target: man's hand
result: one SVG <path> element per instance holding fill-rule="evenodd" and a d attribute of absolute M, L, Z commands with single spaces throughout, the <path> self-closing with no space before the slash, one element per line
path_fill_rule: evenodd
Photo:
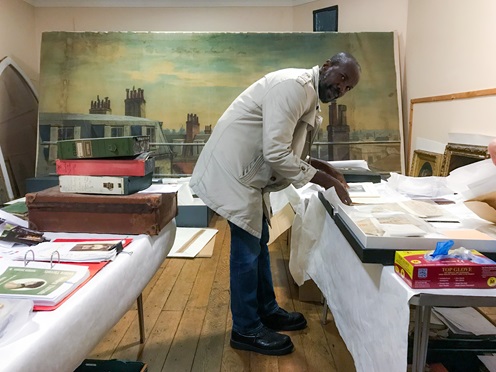
<path fill-rule="evenodd" d="M 340 180 L 318 169 L 317 172 L 310 182 L 317 184 L 327 189 L 334 187 L 338 196 L 343 203 L 347 205 L 351 205 L 352 201 L 346 188 L 347 186 L 343 185 Z"/>
<path fill-rule="evenodd" d="M 352 203 L 351 196 L 350 198 L 348 191 L 340 182 L 334 185 L 337 194 L 340 199 L 343 203 L 347 205 L 351 205 Z"/>
<path fill-rule="evenodd" d="M 349 187 L 342 173 L 340 172 L 329 164 L 329 171 L 328 173 L 333 177 L 337 179 L 345 188 L 349 188 Z"/>
<path fill-rule="evenodd" d="M 325 173 L 338 180 L 345 188 L 349 188 L 349 187 L 342 173 L 328 163 L 328 162 L 317 159 L 312 158 L 310 161 L 310 165 L 311 165 L 315 168 Z"/>

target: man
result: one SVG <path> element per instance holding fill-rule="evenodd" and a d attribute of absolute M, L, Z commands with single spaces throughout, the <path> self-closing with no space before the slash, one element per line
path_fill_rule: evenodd
<path fill-rule="evenodd" d="M 327 163 L 319 160 L 304 161 L 310 150 L 311 143 L 320 126 L 319 102 L 328 103 L 342 96 L 358 83 L 360 76 L 360 66 L 352 55 L 342 51 L 325 62 L 320 69 L 317 65 L 311 69 L 286 69 L 270 73 L 250 86 L 236 98 L 218 121 L 196 164 L 190 184 L 193 190 L 209 207 L 228 220 L 231 232 L 230 275 L 231 305 L 233 324 L 231 336 L 231 346 L 236 349 L 247 350 L 269 355 L 282 355 L 292 352 L 293 345 L 289 336 L 276 332 L 304 329 L 307 321 L 301 313 L 294 312 L 290 313 L 279 307 L 274 294 L 267 243 L 269 238 L 267 221 L 270 217 L 269 192 L 281 190 L 291 184 L 298 188 L 309 182 L 318 184 L 325 188 L 335 187 L 337 193 L 343 203 L 351 204 L 343 176 Z"/>

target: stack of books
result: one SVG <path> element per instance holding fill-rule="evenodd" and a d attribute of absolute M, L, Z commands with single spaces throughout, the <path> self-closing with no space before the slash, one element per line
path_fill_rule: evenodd
<path fill-rule="evenodd" d="M 128 136 L 124 137 L 96 138 L 58 141 L 58 158 L 56 162 L 56 171 L 59 176 L 59 183 L 60 191 L 64 193 L 80 193 L 114 195 L 129 195 L 145 189 L 151 186 L 153 173 L 155 165 L 154 159 L 149 150 L 149 136 Z"/>

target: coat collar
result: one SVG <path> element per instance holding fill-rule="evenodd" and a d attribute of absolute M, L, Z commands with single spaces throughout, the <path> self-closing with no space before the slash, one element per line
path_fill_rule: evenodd
<path fill-rule="evenodd" d="M 317 98 L 317 105 L 316 110 L 319 112 L 321 112 L 320 104 L 319 89 L 318 90 L 319 84 L 319 79 L 320 69 L 318 65 L 312 68 L 312 70 L 314 78 L 314 87 L 316 92 Z"/>

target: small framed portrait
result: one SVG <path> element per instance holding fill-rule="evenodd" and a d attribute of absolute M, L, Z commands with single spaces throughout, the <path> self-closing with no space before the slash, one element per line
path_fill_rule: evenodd
<path fill-rule="evenodd" d="M 448 143 L 445 148 L 441 170 L 441 176 L 448 176 L 452 170 L 482 160 L 489 158 L 489 154 L 487 150 L 487 146 L 459 144 L 453 143 Z"/>
<path fill-rule="evenodd" d="M 420 150 L 415 150 L 413 156 L 409 175 L 415 177 L 440 176 L 443 158 L 443 154 L 436 153 L 428 151 Z"/>

